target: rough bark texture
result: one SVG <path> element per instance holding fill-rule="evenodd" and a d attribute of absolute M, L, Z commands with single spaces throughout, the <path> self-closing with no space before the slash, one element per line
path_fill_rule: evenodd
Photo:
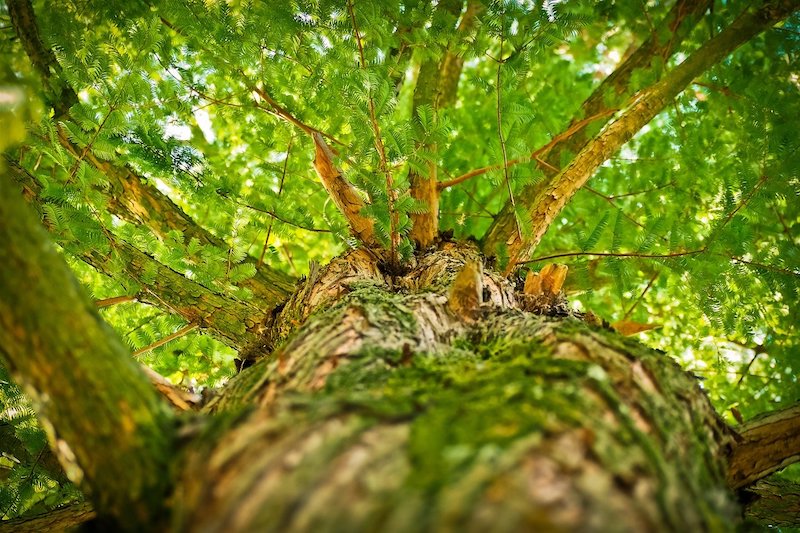
<path fill-rule="evenodd" d="M 311 274 L 305 285 L 275 318 L 261 359 L 234 379 L 206 409 L 217 414 L 188 448 L 180 468 L 172 527 L 182 531 L 473 531 L 570 530 L 594 531 L 727 530 L 736 522 L 737 509 L 725 478 L 726 454 L 734 436 L 717 416 L 695 380 L 665 354 L 645 348 L 608 330 L 591 328 L 575 317 L 544 317 L 518 309 L 524 297 L 488 267 L 480 271 L 483 305 L 468 319 L 448 306 L 450 288 L 479 256 L 475 249 L 448 243 L 418 262 L 405 276 L 385 276 L 367 253 L 354 252 Z"/>
<path fill-rule="evenodd" d="M 731 488 L 740 488 L 751 484 L 788 465 L 800 461 L 800 403 L 790 408 L 772 413 L 766 413 L 750 421 L 738 429 L 737 445 L 732 451 L 728 475 Z"/>
<path fill-rule="evenodd" d="M 772 529 L 777 528 L 800 528 L 800 484 L 794 483 L 779 479 L 763 480 L 741 492 L 744 502 L 745 516 L 748 522 Z"/>
<path fill-rule="evenodd" d="M 15 185 L 3 174 L 0 178 L 0 263 L 4 266 L 0 280 L 0 360 L 33 401 L 48 436 L 49 442 L 70 479 L 89 491 L 98 508 L 119 518 L 131 526 L 152 521 L 169 484 L 168 476 L 163 476 L 170 464 L 174 427 L 171 414 L 118 336 L 102 321 L 94 304 L 83 292 L 61 257 L 20 197 Z"/>

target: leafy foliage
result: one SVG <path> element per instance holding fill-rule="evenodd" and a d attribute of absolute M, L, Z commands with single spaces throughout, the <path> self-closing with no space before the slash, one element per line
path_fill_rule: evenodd
<path fill-rule="evenodd" d="M 433 3 L 401 0 L 355 2 L 355 15 L 362 33 L 366 67 L 359 67 L 358 47 L 344 3 L 331 1 L 233 2 L 187 0 L 136 2 L 78 0 L 49 9 L 41 2 L 34 4 L 45 44 L 54 50 L 63 80 L 79 96 L 66 117 L 42 110 L 39 78 L 14 34 L 5 6 L 0 6 L 0 45 L 3 82 L 25 91 L 28 102 L 9 111 L 0 103 L 4 123 L 28 127 L 24 146 L 7 154 L 32 173 L 41 186 L 42 218 L 83 283 L 97 299 L 138 293 L 156 277 L 155 260 L 209 289 L 248 302 L 253 292 L 241 283 L 256 276 L 256 258 L 275 270 L 298 277 L 354 244 L 344 220 L 313 173 L 314 143 L 259 93 L 267 93 L 291 116 L 330 135 L 344 174 L 370 202 L 363 212 L 374 220 L 379 240 L 391 241 L 388 195 L 368 109 L 373 104 L 395 183 L 402 255 L 411 256 L 410 217 L 429 208 L 409 196 L 408 171 L 425 172 L 435 164 L 441 181 L 504 160 L 497 134 L 497 92 L 502 93 L 502 125 L 509 159 L 525 157 L 568 127 L 583 100 L 667 11 L 668 5 L 636 2 L 489 2 L 482 5 L 475 30 L 463 36 Z M 800 399 L 800 315 L 800 156 L 795 117 L 800 116 L 798 16 L 751 41 L 696 81 L 596 173 L 567 206 L 538 247 L 535 262 L 560 261 L 571 267 L 566 289 L 573 304 L 612 321 L 625 319 L 663 325 L 640 335 L 645 342 L 668 352 L 701 377 L 720 413 L 735 408 L 747 417 Z M 136 357 L 177 384 L 199 388 L 217 386 L 234 372 L 235 351 L 206 333 L 197 331 Z M 210 233 L 208 242 L 175 228 L 165 236 L 114 212 L 120 192 L 93 160 L 106 160 L 141 175 Z M 496 170 L 444 190 L 440 199 L 441 228 L 461 239 L 480 239 L 508 197 L 503 172 Z M 7 518 L 78 497 L 76 492 L 30 463 L 5 455 L 0 460 L 6 483 L 0 493 L 0 514 Z M 180 329 L 186 322 L 177 314 L 135 301 L 101 310 L 135 352 Z M 457 97 L 453 106 L 411 105 L 421 63 L 450 52 L 464 61 Z M 6 377 L 0 375 L 0 424 L 9 424 L 33 459 L 45 444 L 25 399 Z M 749 2 L 733 1 L 720 6 L 694 29 L 678 53 L 637 76 L 633 83 L 646 85 L 732 21 Z M 139 279 L 132 279 L 116 256 L 115 238 L 148 253 L 155 262 Z M 509 169 L 511 191 L 542 180 L 542 169 L 529 163 Z M 112 257 L 113 271 L 101 274 L 82 263 L 87 252 Z M 78 155 L 65 148 L 64 137 L 78 148 Z"/>

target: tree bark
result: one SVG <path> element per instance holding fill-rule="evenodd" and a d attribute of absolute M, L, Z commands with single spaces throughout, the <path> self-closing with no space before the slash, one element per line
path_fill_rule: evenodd
<path fill-rule="evenodd" d="M 180 231 L 186 241 L 195 238 L 202 244 L 226 248 L 224 241 L 201 226 L 189 216 L 168 197 L 127 166 L 116 164 L 96 156 L 91 150 L 91 146 L 81 147 L 72 142 L 59 125 L 57 140 L 72 156 L 93 166 L 107 178 L 110 190 L 108 208 L 110 212 L 129 222 L 145 225 L 157 235 L 162 238 L 172 231 Z M 79 101 L 74 89 L 60 78 L 61 69 L 52 50 L 42 42 L 33 8 L 30 0 L 9 0 L 8 4 L 11 21 L 27 55 L 42 78 L 47 104 L 54 108 L 56 120 L 69 120 L 69 109 Z M 258 265 L 256 276 L 243 282 L 242 286 L 250 289 L 263 306 L 271 307 L 287 297 L 291 291 L 291 281 L 289 277 L 264 265 Z M 256 263 L 255 258 L 247 258 L 249 262 Z"/>
<path fill-rule="evenodd" d="M 130 527 L 155 521 L 170 480 L 165 474 L 171 461 L 175 427 L 173 417 L 118 336 L 102 321 L 94 304 L 86 295 L 23 201 L 11 180 L 3 173 L 0 177 L 0 263 L 4 266 L 0 280 L 0 361 L 33 401 L 51 446 L 71 481 L 88 490 L 99 510 L 118 518 Z"/>
<path fill-rule="evenodd" d="M 195 439 L 180 464 L 172 527 L 190 531 L 479 531 L 564 530 L 601 531 L 728 530 L 738 520 L 738 509 L 726 480 L 727 455 L 735 436 L 717 416 L 697 382 L 664 353 L 648 349 L 609 330 L 590 327 L 558 306 L 552 318 L 521 311 L 526 297 L 486 267 L 476 281 L 483 304 L 468 318 L 447 305 L 451 289 L 480 258 L 473 248 L 448 244 L 420 261 L 406 277 L 386 277 L 368 254 L 355 252 L 314 273 L 274 321 L 272 340 L 279 348 L 237 376 L 207 408 L 219 420 Z"/>
<path fill-rule="evenodd" d="M 790 464 L 800 461 L 800 403 L 779 411 L 763 414 L 737 428 L 737 444 L 731 455 L 728 475 L 730 487 L 739 488 L 747 486 Z"/>
<path fill-rule="evenodd" d="M 777 479 L 775 480 L 762 480 L 743 491 L 745 515 L 748 522 L 757 524 L 765 528 L 800 528 L 800 484 L 794 483 L 784 480 Z"/>
<path fill-rule="evenodd" d="M 31 217 L 15 203 L 13 188 L 0 180 L 1 258 L 14 274 L 0 283 L 0 351 L 6 364 L 37 400 L 54 448 L 71 477 L 82 476 L 101 518 L 113 517 L 129 527 L 183 531 L 465 531 L 576 530 L 595 531 L 730 530 L 742 515 L 731 488 L 728 464 L 742 441 L 755 448 L 762 439 L 748 430 L 739 435 L 721 422 L 696 380 L 662 352 L 650 350 L 607 329 L 590 326 L 568 310 L 561 295 L 555 295 L 546 317 L 532 312 L 530 297 L 488 266 L 474 246 L 444 242 L 434 251 L 413 260 L 406 275 L 383 271 L 376 255 L 357 249 L 310 273 L 304 285 L 272 316 L 245 369 L 178 431 L 150 383 L 98 321 L 94 302 L 76 295 L 75 283 L 36 231 Z M 769 461 L 782 465 L 797 458 L 793 450 L 780 454 L 776 448 Z M 768 420 L 783 424 L 793 411 Z"/>
<path fill-rule="evenodd" d="M 44 514 L 35 516 L 20 518 L 0 523 L 0 533 L 25 533 L 58 532 L 71 531 L 78 526 L 95 518 L 96 514 L 89 503 L 78 503 L 54 510 Z"/>
<path fill-rule="evenodd" d="M 438 57 L 424 60 L 420 66 L 412 101 L 411 116 L 416 118 L 420 105 L 430 105 L 434 114 L 433 120 L 438 121 L 438 114 L 440 110 L 454 103 L 464 61 L 464 57 L 452 50 L 453 43 Z M 431 245 L 438 234 L 439 222 L 439 194 L 436 162 L 428 162 L 428 174 L 421 174 L 413 169 L 409 171 L 410 196 L 427 206 L 426 212 L 411 213 L 412 226 L 410 237 L 422 250 Z M 470 33 L 483 6 L 473 1 L 468 1 L 463 16 L 461 12 L 464 5 L 463 0 L 449 0 L 438 3 L 432 23 L 434 27 L 453 27 L 460 16 L 456 31 L 462 38 Z M 435 146 L 424 143 L 417 143 L 415 150 L 435 150 Z"/>

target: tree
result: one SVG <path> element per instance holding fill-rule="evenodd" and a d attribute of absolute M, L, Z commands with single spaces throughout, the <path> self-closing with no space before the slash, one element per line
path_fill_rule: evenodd
<path fill-rule="evenodd" d="M 800 386 L 797 379 L 800 256 L 798 186 L 798 2 L 547 2 L 444 0 L 437 2 L 65 2 L 57 7 L 7 0 L 3 13 L 3 178 L 0 183 L 0 361 L 11 379 L 2 380 L 0 507 L 8 529 L 31 531 L 90 522 L 101 528 L 225 531 L 282 530 L 728 530 L 748 519 L 772 525 L 797 525 L 797 469 L 760 481 L 800 459 Z M 641 343 L 622 336 L 645 331 Z"/>

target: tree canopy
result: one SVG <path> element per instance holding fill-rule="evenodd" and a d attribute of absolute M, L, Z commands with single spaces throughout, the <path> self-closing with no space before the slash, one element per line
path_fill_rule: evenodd
<path fill-rule="evenodd" d="M 252 309 L 272 309 L 289 295 L 296 281 L 349 248 L 367 245 L 395 270 L 440 237 L 476 241 L 514 281 L 553 262 L 569 266 L 564 288 L 573 309 L 591 313 L 671 355 L 700 378 L 716 409 L 735 422 L 800 400 L 800 135 L 800 22 L 794 2 L 639 1 L 391 0 L 252 2 L 206 0 L 128 1 L 64 0 L 56 3 L 9 0 L 0 7 L 0 116 L 6 173 L 15 179 L 79 279 L 138 361 L 193 395 L 221 385 L 247 363 L 246 350 L 264 326 L 247 320 Z M 55 464 L 43 460 L 47 443 L 29 402 L 6 374 L 0 375 L 0 518 L 15 517 L 80 497 Z"/>

